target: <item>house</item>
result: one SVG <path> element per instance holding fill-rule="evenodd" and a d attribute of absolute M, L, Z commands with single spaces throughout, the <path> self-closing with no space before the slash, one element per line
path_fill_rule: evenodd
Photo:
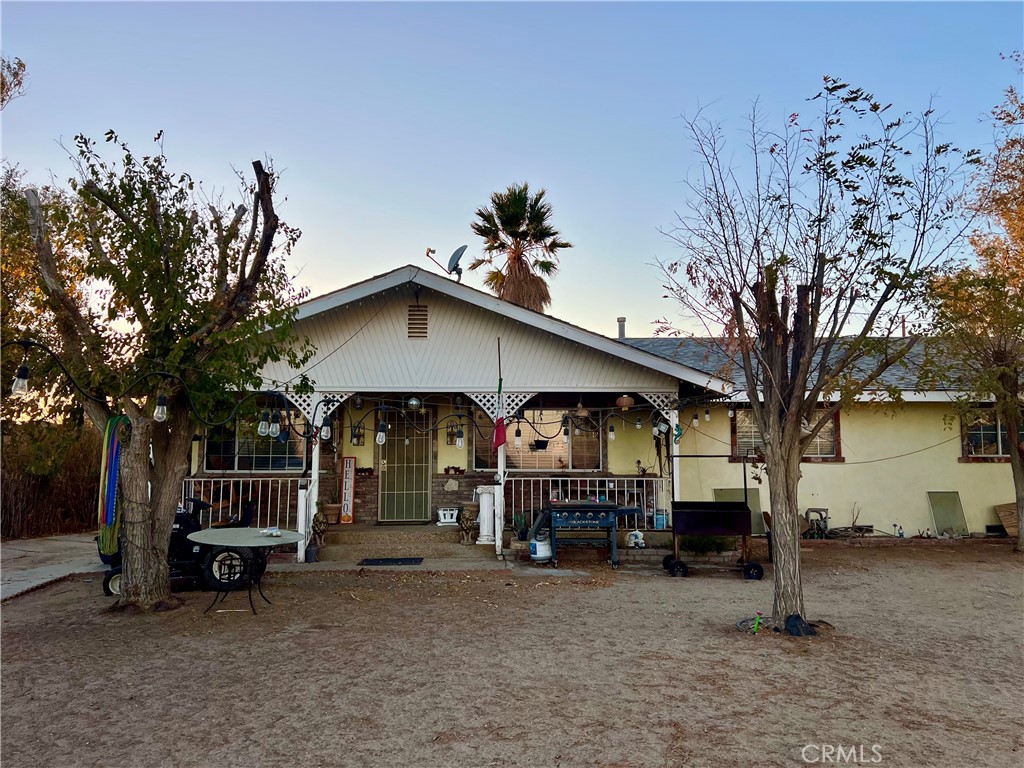
<path fill-rule="evenodd" d="M 437 519 L 438 511 L 474 502 L 478 488 L 493 488 L 499 470 L 505 478 L 504 493 L 494 500 L 507 526 L 526 527 L 549 498 L 602 498 L 641 508 L 639 525 L 653 525 L 656 511 L 670 507 L 672 478 L 680 473 L 680 460 L 670 458 L 664 436 L 676 430 L 679 402 L 698 403 L 728 394 L 730 385 L 715 376 L 539 313 L 511 305 L 493 296 L 418 267 L 407 266 L 305 302 L 299 311 L 294 333 L 311 339 L 318 352 L 299 372 L 282 363 L 271 364 L 262 372 L 269 385 L 280 390 L 306 376 L 315 383 L 313 393 L 287 394 L 292 427 L 274 439 L 260 435 L 257 423 L 241 420 L 209 433 L 196 448 L 186 493 L 226 502 L 225 513 L 249 496 L 260 501 L 260 523 L 303 527 L 317 499 L 350 498 L 355 523 L 426 523 Z M 492 447 L 498 410 L 499 349 L 508 440 L 501 451 Z M 333 441 L 302 439 L 327 417 Z M 261 407 L 275 411 L 286 404 L 267 401 Z"/>
<path fill-rule="evenodd" d="M 266 414 L 282 410 L 277 438 L 262 434 L 255 417 L 210 432 L 195 448 L 188 492 L 237 505 L 243 497 L 259 500 L 260 523 L 305 528 L 318 500 L 340 500 L 354 523 L 421 524 L 436 521 L 440 511 L 491 498 L 503 530 L 525 528 L 550 498 L 592 498 L 640 508 L 628 525 L 654 528 L 673 499 L 738 499 L 746 492 L 758 527 L 769 502 L 767 487 L 754 481 L 743 458 L 759 439 L 732 384 L 720 375 L 721 364 L 700 340 L 627 338 L 621 323 L 619 338 L 609 338 L 519 306 L 415 266 L 406 266 L 305 302 L 299 310 L 294 333 L 312 340 L 317 354 L 299 371 L 274 362 L 262 372 L 269 385 L 288 394 L 260 404 Z M 820 434 L 805 459 L 800 507 L 828 508 L 833 525 L 870 525 L 881 531 L 955 528 L 979 533 L 998 523 L 991 506 L 1013 499 L 1009 468 L 1000 464 L 998 431 L 974 424 L 964 434 L 951 422 L 950 392 L 907 393 L 903 407 L 858 403 Z M 494 448 L 495 425 L 504 404 L 505 446 Z M 303 375 L 314 383 L 312 392 L 294 390 Z M 326 423 L 332 439 L 307 439 Z M 951 494 L 958 494 L 966 517 L 961 525 Z M 503 398 L 498 398 L 499 354 Z"/>
<path fill-rule="evenodd" d="M 799 509 L 827 508 L 831 527 L 870 526 L 876 531 L 891 533 L 903 528 L 907 537 L 928 530 L 934 535 L 950 528 L 960 534 L 981 534 L 1002 530 L 993 507 L 1015 499 L 1005 432 L 992 410 L 967 422 L 959 416 L 953 404 L 962 393 L 917 376 L 924 350 L 918 345 L 903 365 L 890 367 L 870 392 L 833 418 L 832 423 L 818 434 L 804 455 L 799 493 Z M 687 498 L 731 498 L 737 491 L 724 491 L 734 474 L 728 465 L 761 443 L 747 407 L 741 369 L 729 377 L 738 388 L 727 405 L 711 405 L 707 415 L 696 410 L 688 415 L 693 428 L 683 435 L 678 452 L 689 454 L 729 453 L 730 459 L 691 459 L 684 462 L 680 482 Z M 727 361 L 715 345 L 705 339 L 622 338 L 625 344 L 704 370 L 721 372 Z M 770 509 L 770 494 L 765 482 L 748 495 L 752 508 Z M 902 403 L 894 403 L 886 394 L 889 389 L 901 390 Z M 681 423 L 687 424 L 687 413 L 680 413 Z"/>

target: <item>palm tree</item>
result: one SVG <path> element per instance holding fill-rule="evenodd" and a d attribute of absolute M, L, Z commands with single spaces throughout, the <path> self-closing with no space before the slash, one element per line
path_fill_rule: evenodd
<path fill-rule="evenodd" d="M 546 191 L 542 189 L 531 195 L 528 183 L 510 185 L 504 192 L 496 192 L 491 195 L 490 206 L 478 208 L 475 213 L 477 220 L 472 223 L 472 231 L 484 239 L 484 256 L 475 260 L 468 269 L 475 270 L 485 265 L 490 267 L 485 278 L 485 285 L 498 297 L 511 303 L 540 312 L 550 305 L 551 299 L 546 279 L 556 275 L 558 268 L 558 253 L 561 249 L 573 247 L 550 224 L 552 209 L 544 198 Z M 494 259 L 504 257 L 504 264 L 496 267 Z"/>

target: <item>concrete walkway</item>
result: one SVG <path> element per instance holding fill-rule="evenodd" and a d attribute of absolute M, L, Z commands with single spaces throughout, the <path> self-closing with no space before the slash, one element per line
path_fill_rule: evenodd
<path fill-rule="evenodd" d="M 4 600 L 75 574 L 97 573 L 97 590 L 106 566 L 100 561 L 93 532 L 35 539 L 21 539 L 0 543 L 0 600 Z M 365 567 L 366 570 L 437 572 L 446 571 L 506 571 L 521 576 L 585 576 L 585 571 L 563 568 L 535 567 L 528 563 L 498 560 L 474 553 L 475 557 L 428 557 L 418 566 Z M 269 572 L 362 570 L 356 562 L 348 561 L 302 564 L 291 562 L 272 561 L 269 566 Z"/>
<path fill-rule="evenodd" d="M 7 541 L 0 544 L 0 601 L 77 573 L 103 572 L 107 567 L 100 561 L 93 533 L 79 534 Z"/>

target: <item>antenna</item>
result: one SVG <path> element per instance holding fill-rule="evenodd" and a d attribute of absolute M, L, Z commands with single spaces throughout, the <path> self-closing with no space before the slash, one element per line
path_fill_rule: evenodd
<path fill-rule="evenodd" d="M 467 245 L 462 245 L 454 251 L 448 262 L 448 267 L 444 266 L 433 257 L 437 250 L 428 247 L 426 250 L 426 257 L 432 261 L 439 267 L 444 270 L 450 275 L 457 274 L 457 282 L 460 282 L 463 270 L 459 265 L 459 261 L 468 247 Z"/>
<path fill-rule="evenodd" d="M 457 274 L 457 282 L 460 282 L 463 270 L 459 265 L 459 261 L 468 247 L 468 245 L 462 245 L 454 251 L 449 260 L 447 270 L 449 275 L 453 273 Z"/>

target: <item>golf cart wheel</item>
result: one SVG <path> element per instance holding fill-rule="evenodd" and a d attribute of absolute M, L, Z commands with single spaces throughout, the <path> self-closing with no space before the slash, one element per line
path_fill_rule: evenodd
<path fill-rule="evenodd" d="M 673 577 L 688 577 L 688 566 L 682 560 L 675 560 L 670 563 L 668 567 L 669 575 Z"/>
<path fill-rule="evenodd" d="M 116 568 L 106 572 L 104 576 L 102 587 L 103 591 L 106 596 L 119 596 L 121 593 L 122 569 Z"/>
<path fill-rule="evenodd" d="M 764 573 L 764 568 L 759 562 L 749 562 L 744 566 L 743 571 L 744 578 L 750 580 L 762 580 Z"/>
<path fill-rule="evenodd" d="M 205 582 L 211 588 L 220 591 L 227 591 L 245 586 L 246 580 L 249 576 L 249 565 L 250 560 L 248 553 L 236 548 L 226 547 L 216 547 L 210 551 L 204 562 L 203 571 Z"/>
<path fill-rule="evenodd" d="M 672 554 L 668 554 L 663 558 L 662 562 L 662 566 L 664 570 L 668 570 L 674 559 L 674 557 Z"/>

